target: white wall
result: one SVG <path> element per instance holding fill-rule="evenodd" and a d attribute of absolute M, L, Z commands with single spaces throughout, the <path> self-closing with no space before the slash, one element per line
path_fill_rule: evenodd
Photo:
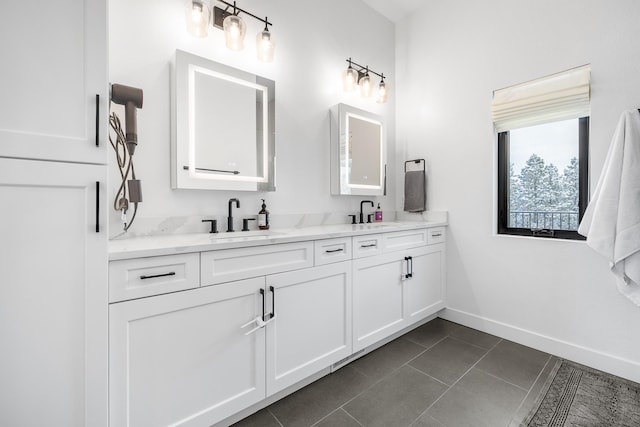
<path fill-rule="evenodd" d="M 258 214 L 261 198 L 266 198 L 272 216 L 295 214 L 315 214 L 322 219 L 330 212 L 337 213 L 337 220 L 347 222 L 346 214 L 356 212 L 363 197 L 330 195 L 329 176 L 329 108 L 341 102 L 384 115 L 389 127 L 389 188 L 395 188 L 395 91 L 391 90 L 389 102 L 381 106 L 372 99 L 364 100 L 343 94 L 339 77 L 346 64 L 347 57 L 385 73 L 389 87 L 395 87 L 394 25 L 358 0 L 331 0 L 320 2 L 285 0 L 246 0 L 237 2 L 239 6 L 259 16 L 268 16 L 277 42 L 275 61 L 271 64 L 259 63 L 255 56 L 255 34 L 264 27 L 257 21 L 245 16 L 247 31 L 245 52 L 238 53 L 226 50 L 222 31 L 212 28 L 207 39 L 195 39 L 187 34 L 184 22 L 183 0 L 109 0 L 110 82 L 143 88 L 145 104 L 138 114 L 139 144 L 135 156 L 136 173 L 142 181 L 143 200 L 131 232 L 163 232 L 181 229 L 188 217 L 218 217 L 221 230 L 227 213 L 227 199 L 238 196 L 242 203 L 235 218 Z M 170 62 L 177 48 L 275 80 L 276 84 L 276 127 L 277 191 L 272 193 L 178 190 L 170 189 Z M 392 190 L 388 196 L 378 198 L 384 211 L 393 212 L 396 203 Z M 110 236 L 120 233 L 119 213 L 111 211 Z M 111 167 L 112 196 L 116 190 L 119 177 L 116 167 Z M 195 220 L 196 231 L 205 231 L 208 226 Z"/>
<path fill-rule="evenodd" d="M 428 209 L 449 211 L 450 228 L 448 238 L 448 318 L 639 381 L 640 375 L 640 309 L 618 293 L 605 260 L 580 242 L 496 236 L 494 222 L 495 142 L 489 109 L 493 90 L 588 63 L 592 65 L 592 110 L 590 126 L 590 178 L 592 192 L 599 176 L 617 119 L 623 110 L 640 107 L 640 40 L 638 34 L 640 3 L 635 0 L 598 1 L 572 0 L 540 0 L 533 2 L 521 0 L 490 0 L 479 2 L 463 0 L 430 0 L 421 11 L 397 24 L 396 39 L 398 98 L 397 119 L 399 156 L 427 157 L 429 169 Z"/>

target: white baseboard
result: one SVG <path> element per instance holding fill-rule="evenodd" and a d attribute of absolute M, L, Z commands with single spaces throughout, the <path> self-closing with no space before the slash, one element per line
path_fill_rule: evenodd
<path fill-rule="evenodd" d="M 632 381 L 640 383 L 640 363 L 595 350 L 534 332 L 491 319 L 455 309 L 447 308 L 439 313 L 439 317 L 471 328 L 507 339 L 529 347 L 603 371 Z"/>

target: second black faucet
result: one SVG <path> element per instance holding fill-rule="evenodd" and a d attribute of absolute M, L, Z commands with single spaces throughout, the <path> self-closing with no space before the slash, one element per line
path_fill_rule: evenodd
<path fill-rule="evenodd" d="M 363 205 L 366 203 L 371 205 L 371 207 L 374 207 L 375 206 L 373 201 L 368 200 L 364 200 L 360 202 L 360 208 L 359 219 L 359 223 L 362 224 L 365 222 L 364 220 Z M 370 222 L 372 221 L 367 221 Z"/>

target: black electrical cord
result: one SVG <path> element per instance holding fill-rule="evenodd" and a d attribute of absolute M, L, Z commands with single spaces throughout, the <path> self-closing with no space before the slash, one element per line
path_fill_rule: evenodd
<path fill-rule="evenodd" d="M 126 143 L 126 138 L 119 118 L 115 112 L 111 112 L 109 119 L 109 123 L 115 134 L 116 138 L 114 143 L 111 133 L 109 136 L 110 143 L 116 154 L 117 163 L 121 177 L 121 183 L 116 193 L 113 204 L 114 210 L 118 211 L 122 210 L 126 213 L 129 203 L 126 185 L 127 177 L 131 174 L 132 178 L 136 179 L 132 156 L 129 152 Z M 129 223 L 124 222 L 124 232 L 130 228 L 134 221 L 137 213 L 138 203 L 134 201 L 134 211 Z"/>

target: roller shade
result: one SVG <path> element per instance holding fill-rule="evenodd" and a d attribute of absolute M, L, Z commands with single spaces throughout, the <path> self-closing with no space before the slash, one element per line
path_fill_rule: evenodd
<path fill-rule="evenodd" d="M 491 109 L 493 121 L 498 132 L 550 122 L 582 117 L 590 115 L 590 64 L 579 67 L 516 85 L 494 91 Z"/>

